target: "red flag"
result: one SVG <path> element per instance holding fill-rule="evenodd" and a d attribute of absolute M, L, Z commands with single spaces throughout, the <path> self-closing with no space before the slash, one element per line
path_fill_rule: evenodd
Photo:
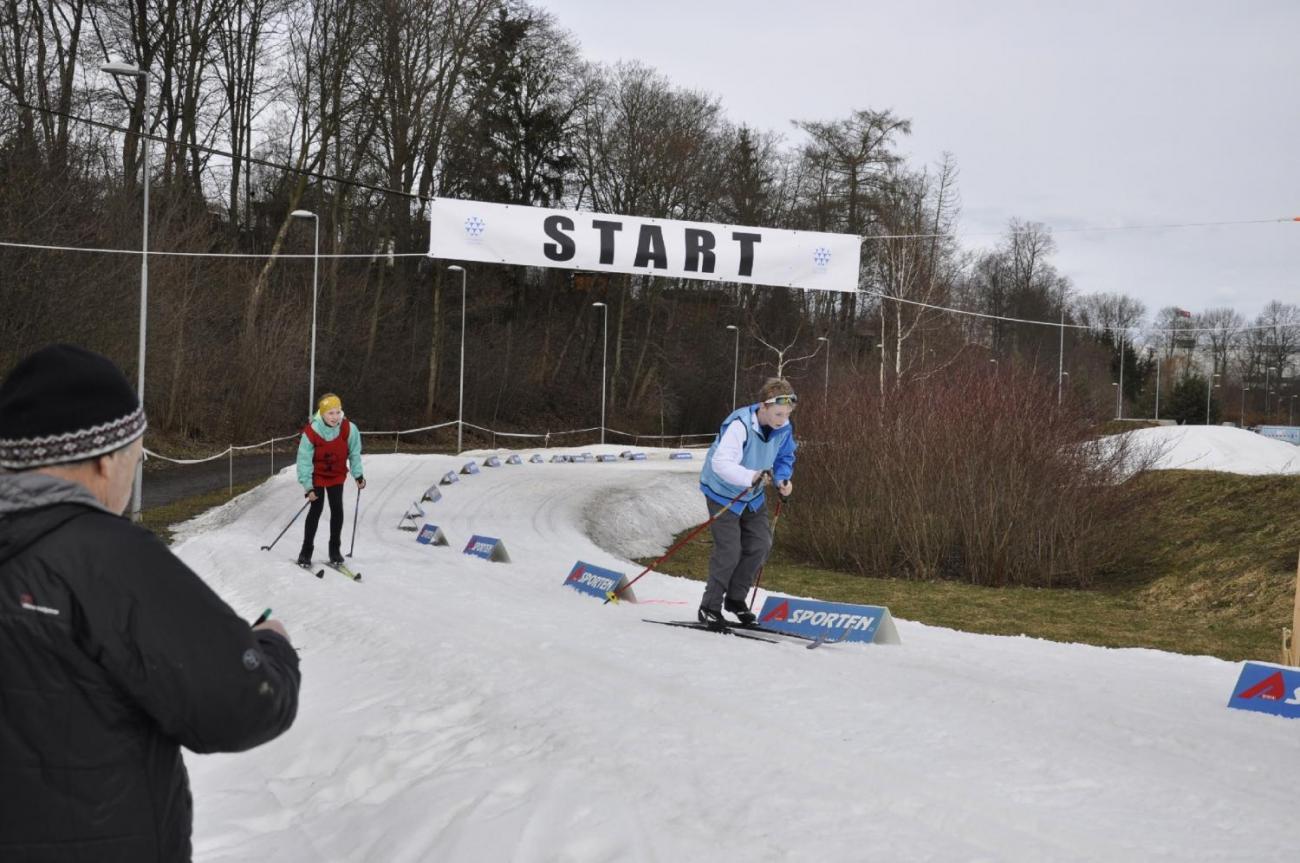
<path fill-rule="evenodd" d="M 1192 314 L 1190 311 L 1179 308 L 1175 308 L 1175 312 L 1177 316 L 1185 318 L 1191 318 Z"/>

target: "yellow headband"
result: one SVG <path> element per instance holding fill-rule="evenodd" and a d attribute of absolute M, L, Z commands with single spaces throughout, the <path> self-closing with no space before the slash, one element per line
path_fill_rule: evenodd
<path fill-rule="evenodd" d="M 328 395 L 321 398 L 318 404 L 318 408 L 321 414 L 334 409 L 341 409 L 341 401 L 337 395 Z"/>

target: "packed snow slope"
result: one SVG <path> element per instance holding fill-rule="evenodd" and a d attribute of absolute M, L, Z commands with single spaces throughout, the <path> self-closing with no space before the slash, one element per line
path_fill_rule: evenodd
<path fill-rule="evenodd" d="M 425 510 L 450 536 L 452 547 L 427 547 L 396 527 L 407 505 L 466 457 L 369 455 L 354 558 L 361 584 L 328 570 L 322 581 L 292 565 L 300 523 L 270 552 L 260 551 L 301 504 L 301 492 L 288 472 L 184 527 L 176 551 L 250 620 L 268 605 L 286 623 L 301 654 L 303 681 L 299 718 L 287 735 L 248 754 L 188 756 L 196 807 L 195 858 L 207 862 L 403 861 L 945 861 L 1265 861 L 1294 857 L 1294 779 L 1300 772 L 1300 723 L 1225 708 L 1240 666 L 1212 658 L 974 635 L 899 620 L 900 646 L 770 644 L 640 622 L 693 617 L 701 584 L 653 573 L 634 588 L 642 603 L 607 605 L 561 585 L 576 559 L 636 574 L 626 557 L 662 551 L 674 533 L 704 518 L 695 461 L 673 461 L 653 449 L 647 462 L 506 465 L 461 479 Z M 513 563 L 490 563 L 460 553 L 472 532 L 503 538 Z"/>
<path fill-rule="evenodd" d="M 1204 470 L 1256 475 L 1271 474 L 1300 474 L 1300 447 L 1239 428 L 1222 426 L 1162 426 L 1126 432 L 1121 436 L 1132 442 L 1138 451 L 1150 451 L 1157 455 L 1155 469 Z"/>

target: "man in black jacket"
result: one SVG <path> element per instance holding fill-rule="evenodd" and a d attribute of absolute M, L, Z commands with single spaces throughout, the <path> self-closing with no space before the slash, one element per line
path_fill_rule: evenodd
<path fill-rule="evenodd" d="M 149 532 L 122 518 L 141 450 L 146 417 L 123 373 L 102 356 L 71 346 L 55 344 L 20 361 L 0 387 L 0 598 L 0 861 L 114 862 L 189 861 L 193 806 L 180 746 L 199 753 L 244 751 L 272 739 L 289 728 L 296 714 L 300 678 L 297 657 L 283 626 L 273 619 L 250 629 L 206 584 Z"/>

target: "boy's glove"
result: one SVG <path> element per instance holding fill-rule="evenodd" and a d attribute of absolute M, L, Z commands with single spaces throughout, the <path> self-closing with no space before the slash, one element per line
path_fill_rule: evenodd
<path fill-rule="evenodd" d="M 772 480 L 772 475 L 771 471 L 765 470 L 759 473 L 751 484 L 751 489 L 756 489 L 770 484 Z"/>

